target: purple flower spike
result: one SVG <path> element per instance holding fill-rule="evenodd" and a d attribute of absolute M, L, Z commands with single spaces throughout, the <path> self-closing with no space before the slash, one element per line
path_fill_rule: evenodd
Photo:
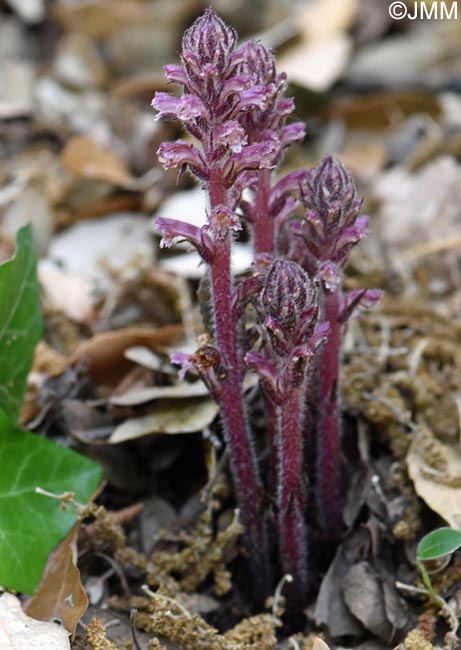
<path fill-rule="evenodd" d="M 257 308 L 258 316 L 263 328 L 267 357 L 279 370 L 277 385 L 279 392 L 278 398 L 282 403 L 285 397 L 285 392 L 289 392 L 298 387 L 300 373 L 304 372 L 317 348 L 323 340 L 328 329 L 323 323 L 321 329 L 317 331 L 318 308 L 317 293 L 313 282 L 307 274 L 297 263 L 284 260 L 277 260 L 272 264 L 260 294 L 257 299 Z M 300 382 L 304 383 L 305 377 Z"/>
<path fill-rule="evenodd" d="M 339 160 L 330 155 L 326 155 L 317 168 L 312 171 L 302 192 L 302 200 L 307 210 L 305 218 L 305 239 L 308 250 L 314 259 L 325 261 L 329 260 L 343 265 L 346 261 L 351 248 L 366 235 L 368 222 L 366 217 L 357 218 L 363 201 L 357 197 L 355 185 L 352 177 Z"/>
<path fill-rule="evenodd" d="M 190 173 L 203 187 L 207 195 L 206 224 L 200 228 L 180 220 L 158 218 L 155 223 L 162 236 L 161 246 L 171 246 L 178 238 L 192 243 L 207 266 L 211 297 L 207 341 L 192 355 L 176 352 L 170 359 L 179 366 L 182 379 L 188 371 L 199 374 L 217 403 L 237 500 L 245 530 L 245 541 L 254 578 L 252 588 L 260 605 L 273 587 L 271 562 L 277 542 L 281 568 L 295 579 L 289 595 L 289 610 L 298 611 L 305 605 L 308 588 L 308 535 L 306 517 L 308 490 L 304 449 L 306 437 L 316 427 L 316 473 L 314 484 L 320 533 L 326 541 L 337 541 L 342 529 L 340 367 L 342 338 L 348 320 L 357 309 L 373 306 L 381 292 L 363 289 L 342 295 L 342 272 L 351 251 L 368 233 L 368 218 L 359 214 L 361 205 L 351 176 L 337 159 L 327 155 L 315 169 L 294 171 L 274 181 L 273 172 L 281 162 L 286 148 L 304 138 L 304 124 L 292 120 L 294 101 L 286 96 L 287 76 L 277 72 L 273 53 L 254 40 L 237 47 L 237 35 L 210 7 L 184 34 L 179 65 L 164 66 L 166 78 L 180 87 L 178 95 L 158 91 L 152 103 L 158 118 L 177 119 L 186 133 L 184 139 L 161 144 L 157 154 L 164 167 Z M 262 482 L 258 455 L 245 398 L 245 370 L 259 374 L 267 425 L 269 478 Z M 254 255 L 251 272 L 236 281 L 231 264 L 235 234 L 242 230 L 243 218 L 249 225 L 253 240 Z M 276 535 L 268 535 L 272 518 L 265 493 L 274 480 L 276 485 Z M 290 218 L 303 203 L 306 209 L 303 220 Z M 246 322 L 250 305 L 257 322 Z M 315 401 L 315 414 L 309 407 Z"/>
<path fill-rule="evenodd" d="M 297 202 L 290 199 L 275 202 L 271 201 L 271 169 L 277 166 L 281 161 L 284 149 L 291 144 L 303 140 L 305 132 L 304 125 L 299 122 L 284 124 L 294 110 L 294 103 L 292 99 L 283 97 L 287 86 L 286 75 L 277 73 L 273 54 L 262 45 L 251 40 L 241 48 L 245 54 L 241 67 L 241 71 L 250 75 L 257 87 L 264 88 L 266 99 L 264 106 L 254 106 L 240 115 L 240 121 L 248 136 L 248 143 L 253 144 L 266 142 L 271 138 L 276 146 L 271 153 L 272 159 L 258 174 L 253 201 L 242 206 L 246 217 L 253 227 L 255 257 L 267 254 L 275 256 L 278 233 L 281 221 L 289 216 L 296 207 Z"/>
<path fill-rule="evenodd" d="M 313 282 L 302 268 L 294 262 L 278 260 L 272 264 L 256 303 L 258 317 L 261 323 L 264 343 L 262 353 L 248 352 L 245 358 L 247 365 L 261 376 L 262 384 L 275 412 L 278 429 L 275 433 L 275 438 L 278 442 L 277 460 L 278 486 L 278 513 L 277 520 L 281 558 L 284 571 L 295 577 L 295 597 L 304 601 L 307 589 L 307 534 L 305 518 L 306 498 L 303 446 L 303 433 L 305 425 L 304 397 L 312 372 L 312 362 L 317 349 L 325 340 L 328 330 L 328 324 L 317 324 L 318 308 L 316 290 Z"/>
<path fill-rule="evenodd" d="M 317 448 L 317 472 L 316 491 L 320 523 L 327 539 L 334 540 L 338 538 L 342 527 L 341 510 L 341 448 L 340 369 L 342 340 L 346 322 L 358 306 L 367 302 L 367 291 L 354 292 L 344 299 L 342 295 L 342 268 L 346 263 L 352 248 L 366 236 L 368 229 L 368 218 L 359 214 L 362 202 L 357 196 L 355 185 L 351 175 L 336 158 L 328 154 L 315 169 L 311 170 L 302 187 L 302 201 L 307 209 L 303 222 L 291 224 L 291 229 L 299 244 L 291 249 L 310 272 L 316 276 L 320 289 L 322 316 L 330 325 L 328 340 L 319 357 L 318 387 Z M 370 293 L 370 303 L 378 296 Z M 303 246 L 299 245 L 302 238 Z"/>
<path fill-rule="evenodd" d="M 238 339 L 239 326 L 234 317 L 244 312 L 236 308 L 231 263 L 232 234 L 242 227 L 236 211 L 244 185 L 238 180 L 250 171 L 272 167 L 281 143 L 272 131 L 259 142 L 251 142 L 241 119 L 251 111 L 264 111 L 268 100 L 268 90 L 245 65 L 245 48 L 236 49 L 236 33 L 209 8 L 186 32 L 182 41 L 181 66 L 167 66 L 165 70 L 168 80 L 180 84 L 183 92 L 181 98 L 158 92 L 153 101 L 158 117 L 171 116 L 179 120 L 194 139 L 194 144 L 185 140 L 161 144 L 158 153 L 161 163 L 167 168 L 180 168 L 180 174 L 187 170 L 205 186 L 209 199 L 208 222 L 202 229 L 168 219 L 160 219 L 156 222 L 163 235 L 163 246 L 170 245 L 177 236 L 189 240 L 208 264 L 212 293 L 213 331 L 214 345 L 199 349 L 189 360 L 205 380 L 219 405 L 226 441 L 229 449 L 234 482 L 252 556 L 256 582 L 259 586 L 261 596 L 267 595 L 269 566 L 265 519 L 261 512 L 261 486 L 257 461 L 245 410 L 241 383 L 243 362 Z"/>

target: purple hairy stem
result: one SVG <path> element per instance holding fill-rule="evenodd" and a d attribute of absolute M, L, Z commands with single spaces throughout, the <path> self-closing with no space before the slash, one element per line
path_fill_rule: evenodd
<path fill-rule="evenodd" d="M 306 386 L 310 380 L 313 356 L 324 339 L 328 328 L 323 324 L 317 324 L 318 309 L 316 292 L 312 281 L 297 263 L 283 260 L 278 260 L 272 264 L 260 294 L 256 300 L 256 308 L 263 335 L 262 353 L 250 352 L 246 355 L 246 364 L 260 375 L 263 388 L 276 414 L 278 448 L 277 453 L 277 526 L 281 559 L 283 570 L 293 576 L 298 603 L 307 597 L 308 578 L 307 565 L 307 531 L 305 517 L 307 498 L 303 448 L 304 416 L 304 401 Z"/>
<path fill-rule="evenodd" d="M 244 408 L 240 377 L 240 362 L 237 335 L 237 325 L 232 314 L 232 297 L 233 289 L 231 271 L 231 239 L 229 234 L 217 244 L 214 257 L 210 265 L 210 273 L 215 320 L 215 337 L 226 376 L 221 390 L 217 398 L 220 405 L 225 437 L 229 446 L 232 471 L 244 522 L 253 552 L 259 553 L 263 561 L 267 561 L 264 551 L 267 543 L 260 503 L 262 491 L 256 459 Z M 208 186 L 211 209 L 225 202 L 225 189 L 219 175 L 211 174 Z M 259 579 L 263 577 L 268 565 L 258 566 Z"/>
<path fill-rule="evenodd" d="M 277 522 L 281 555 L 284 572 L 292 574 L 298 592 L 306 597 L 308 592 L 307 549 L 306 507 L 307 503 L 306 478 L 304 478 L 303 425 L 303 402 L 304 398 L 303 383 L 298 387 L 293 389 L 283 405 L 279 405 L 278 409 L 279 423 L 279 436 L 278 483 L 279 489 Z"/>
<path fill-rule="evenodd" d="M 318 358 L 318 381 L 316 491 L 319 522 L 328 540 L 337 540 L 342 528 L 341 471 L 342 464 L 341 449 L 341 386 L 340 369 L 343 332 L 347 320 L 358 306 L 370 306 L 379 300 L 380 292 L 372 291 L 354 292 L 353 296 L 343 296 L 342 285 L 342 271 L 352 248 L 367 235 L 368 217 L 360 217 L 361 200 L 357 198 L 355 186 L 351 176 L 338 160 L 328 154 L 321 162 L 318 167 L 311 171 L 308 182 L 303 188 L 302 200 L 307 209 L 303 224 L 292 223 L 292 233 L 303 238 L 304 246 L 302 265 L 316 276 L 320 289 L 320 301 L 323 319 L 329 324 L 328 339 Z M 299 254 L 299 244 L 296 248 Z"/>
<path fill-rule="evenodd" d="M 269 170 L 262 170 L 259 175 L 259 181 L 255 196 L 254 205 L 253 238 L 253 243 L 255 255 L 263 255 L 267 254 L 273 256 L 275 255 L 275 244 L 276 240 L 275 233 L 275 221 L 270 214 L 269 204 L 270 196 L 271 174 Z"/>
<path fill-rule="evenodd" d="M 322 529 L 329 532 L 334 537 L 340 533 L 342 526 L 341 505 L 341 452 L 340 441 L 341 437 L 340 398 L 340 366 L 342 335 L 339 319 L 340 299 L 339 290 L 329 295 L 323 296 L 323 316 L 330 326 L 327 344 L 322 349 L 318 357 L 319 377 L 318 395 L 319 399 L 319 410 L 317 448 L 317 472 L 316 489 L 318 497 L 319 523 Z"/>
<path fill-rule="evenodd" d="M 214 345 L 205 345 L 188 358 L 176 356 L 185 370 L 193 367 L 200 373 L 219 405 L 225 438 L 228 445 L 235 488 L 251 556 L 251 564 L 261 592 L 267 590 L 270 565 L 266 537 L 266 524 L 262 509 L 262 489 L 256 456 L 243 402 L 242 385 L 244 366 L 238 339 L 238 317 L 242 315 L 235 303 L 235 293 L 231 271 L 232 232 L 242 228 L 236 212 L 245 178 L 258 170 L 272 167 L 277 144 L 274 137 L 251 143 L 240 121 L 247 111 L 266 107 L 268 90 L 245 66 L 245 48 L 236 48 L 236 34 L 209 8 L 184 35 L 181 54 L 182 66 L 165 66 L 166 75 L 169 80 L 183 86 L 183 94 L 180 98 L 164 93 L 157 93 L 152 104 L 159 111 L 158 118 L 169 114 L 179 119 L 195 140 L 195 144 L 182 141 L 160 145 L 159 156 L 165 167 L 179 167 L 182 172 L 186 169 L 205 186 L 209 197 L 208 222 L 201 229 L 167 219 L 158 219 L 156 224 L 163 236 L 163 245 L 171 245 L 175 237 L 184 237 L 191 242 L 208 265 L 211 283 L 214 320 Z"/>

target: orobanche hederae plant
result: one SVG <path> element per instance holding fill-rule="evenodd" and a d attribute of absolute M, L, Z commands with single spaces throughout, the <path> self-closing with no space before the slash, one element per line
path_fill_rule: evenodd
<path fill-rule="evenodd" d="M 207 267 L 211 291 L 213 321 L 208 342 L 191 355 L 174 353 L 172 361 L 181 366 L 181 374 L 198 373 L 219 405 L 222 428 L 229 455 L 234 488 L 245 535 L 255 592 L 267 594 L 283 573 L 292 575 L 291 597 L 295 607 L 305 604 L 310 588 L 309 553 L 310 530 L 317 529 L 317 537 L 333 544 L 342 533 L 341 410 L 341 345 L 348 319 L 359 306 L 369 306 L 379 299 L 380 291 L 366 290 L 343 293 L 342 271 L 352 248 L 367 235 L 368 219 L 360 214 L 361 205 L 352 178 L 339 161 L 328 154 L 315 169 L 302 169 L 281 177 L 276 174 L 286 148 L 304 137 L 304 124 L 292 120 L 294 101 L 285 97 L 287 77 L 277 72 L 273 53 L 253 40 L 238 46 L 236 35 L 210 8 L 183 34 L 181 64 L 164 66 L 167 80 L 181 88 L 180 96 L 158 91 L 152 103 L 158 118 L 169 117 L 180 121 L 189 138 L 161 144 L 157 155 L 164 167 L 188 171 L 203 187 L 208 197 L 207 222 L 202 228 L 175 219 L 156 218 L 156 227 L 163 235 L 161 246 L 170 246 L 177 240 L 187 240 L 195 247 Z M 245 225 L 251 230 L 254 254 L 252 267 L 245 277 L 232 276 L 231 256 L 234 237 Z M 266 422 L 266 434 L 252 430 L 252 406 L 246 403 L 243 384 L 247 372 L 258 373 Z M 310 472 L 307 467 L 308 449 L 315 459 Z"/>

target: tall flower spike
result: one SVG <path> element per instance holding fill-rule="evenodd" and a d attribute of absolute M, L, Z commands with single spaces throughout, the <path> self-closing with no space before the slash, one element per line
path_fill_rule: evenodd
<path fill-rule="evenodd" d="M 243 401 L 241 381 L 243 361 L 238 342 L 238 323 L 234 317 L 238 312 L 235 307 L 231 262 L 232 234 L 242 228 L 235 210 L 240 200 L 239 180 L 251 171 L 272 167 L 278 141 L 268 138 L 261 142 L 251 142 L 240 120 L 245 113 L 254 109 L 264 110 L 268 99 L 266 86 L 256 83 L 254 75 L 244 69 L 245 48 L 236 49 L 236 34 L 209 8 L 185 33 L 182 44 L 181 66 L 166 66 L 167 79 L 183 86 L 181 98 L 157 92 L 152 104 L 159 112 L 157 117 L 169 115 L 181 121 L 185 128 L 194 138 L 194 143 L 183 140 L 162 144 L 158 152 L 160 160 L 166 168 L 177 167 L 182 171 L 187 170 L 205 186 L 209 201 L 206 225 L 200 229 L 171 219 L 157 219 L 156 224 L 164 237 L 162 245 L 170 245 L 177 238 L 186 238 L 193 244 L 209 267 L 214 321 L 213 343 L 186 359 L 176 356 L 184 369 L 195 367 L 210 388 L 219 405 L 225 436 L 229 451 L 235 487 L 252 559 L 252 565 L 261 596 L 267 595 L 269 562 L 264 518 L 261 505 L 262 490 L 257 462 Z"/>
<path fill-rule="evenodd" d="M 317 279 L 320 289 L 322 316 L 329 325 L 328 343 L 323 347 L 319 358 L 318 389 L 316 488 L 320 523 L 328 539 L 337 539 L 342 527 L 341 512 L 341 384 L 340 380 L 341 352 L 343 333 L 347 320 L 359 304 L 365 306 L 378 302 L 379 292 L 365 291 L 344 297 L 342 293 L 342 270 L 352 248 L 367 235 L 368 217 L 359 216 L 362 201 L 357 196 L 355 185 L 351 175 L 336 158 L 328 154 L 310 174 L 303 190 L 302 200 L 307 209 L 303 223 L 295 222 L 291 224 L 292 231 L 298 240 L 295 250 L 300 255 L 304 265 Z M 298 244 L 302 237 L 304 251 Z"/>
<path fill-rule="evenodd" d="M 304 469 L 303 434 L 305 421 L 304 402 L 306 389 L 311 377 L 312 361 L 317 349 L 325 339 L 328 327 L 317 323 L 318 310 L 315 286 L 304 270 L 296 263 L 284 260 L 278 260 L 272 264 L 257 302 L 257 314 L 262 327 L 264 344 L 261 353 L 251 352 L 246 355 L 246 363 L 259 374 L 276 416 L 277 427 L 276 438 L 278 443 L 277 458 L 278 491 L 277 500 L 277 527 L 283 570 L 295 577 L 294 590 L 298 606 L 306 598 L 308 582 L 307 565 L 307 538 L 306 521 L 307 481 Z"/>
<path fill-rule="evenodd" d="M 248 41 L 244 46 L 245 56 L 241 66 L 242 72 L 246 72 L 254 78 L 256 83 L 265 88 L 267 99 L 265 107 L 255 106 L 240 116 L 240 122 L 244 128 L 250 143 L 264 142 L 271 138 L 276 145 L 272 157 L 273 166 L 277 166 L 280 163 L 284 149 L 291 144 L 303 140 L 305 133 L 304 125 L 299 121 L 287 125 L 286 121 L 295 109 L 293 99 L 284 97 L 287 85 L 286 74 L 277 74 L 274 55 L 261 44 L 254 41 Z M 271 173 L 268 168 L 254 174 L 255 178 L 250 185 L 254 192 L 254 201 L 243 203 L 244 216 L 252 223 L 255 255 L 259 256 L 267 254 L 275 256 L 280 221 L 289 216 L 294 210 L 297 204 L 291 192 L 299 190 L 299 171 L 297 175 L 297 182 L 293 184 L 286 183 L 286 191 L 279 191 L 275 200 L 272 194 L 271 181 Z"/>

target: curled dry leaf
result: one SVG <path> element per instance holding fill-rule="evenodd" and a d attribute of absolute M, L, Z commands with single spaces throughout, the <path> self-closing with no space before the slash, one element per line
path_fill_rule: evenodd
<path fill-rule="evenodd" d="M 442 473 L 434 470 L 425 462 L 420 449 L 421 442 L 416 437 L 411 444 L 406 459 L 409 475 L 413 482 L 416 493 L 421 497 L 431 510 L 437 513 L 449 525 L 459 530 L 461 523 L 461 454 L 459 450 L 459 445 L 450 445 L 437 442 L 438 446 L 442 445 L 446 452 L 444 455 L 447 463 L 447 471 Z"/>
<path fill-rule="evenodd" d="M 135 180 L 117 154 L 87 136 L 80 135 L 71 138 L 66 145 L 61 154 L 61 163 L 67 172 L 77 177 L 100 180 L 116 186 L 129 189 L 133 187 Z"/>
<path fill-rule="evenodd" d="M 69 365 L 73 366 L 78 363 L 84 363 L 88 369 L 90 375 L 94 382 L 112 385 L 117 383 L 124 372 L 130 368 L 131 364 L 124 356 L 125 350 L 134 346 L 142 346 L 151 349 L 161 346 L 173 345 L 181 339 L 182 329 L 179 325 L 168 325 L 161 328 L 151 329 L 136 327 L 98 333 L 88 340 L 79 345 L 69 359 Z"/>
<path fill-rule="evenodd" d="M 128 419 L 115 428 L 108 442 L 112 444 L 116 444 L 152 434 L 179 434 L 199 431 L 210 425 L 218 413 L 218 406 L 210 399 L 187 399 L 178 403 L 176 400 L 162 400 L 158 402 L 154 411 L 147 415 Z"/>
<path fill-rule="evenodd" d="M 31 618 L 22 611 L 20 601 L 13 595 L 5 592 L 0 598 L 0 646 L 2 650 L 44 650 L 71 650 L 67 630 L 55 623 L 38 621 Z"/>
<path fill-rule="evenodd" d="M 202 381 L 198 381 L 190 383 L 181 382 L 173 386 L 154 386 L 130 390 L 124 394 L 112 396 L 110 401 L 113 405 L 120 406 L 133 406 L 160 399 L 166 399 L 177 398 L 181 399 L 195 397 L 206 397 L 209 393 L 208 389 Z"/>
<path fill-rule="evenodd" d="M 322 581 L 315 608 L 315 622 L 317 626 L 326 626 L 330 635 L 336 637 L 349 635 L 360 636 L 364 629 L 347 607 L 341 588 L 345 577 L 353 564 L 355 555 L 350 547 L 355 540 L 351 539 L 351 541 L 342 543 L 336 552 L 335 557 Z"/>
<path fill-rule="evenodd" d="M 375 572 L 370 564 L 366 562 L 359 562 L 350 569 L 344 578 L 342 586 L 342 590 L 346 604 L 353 615 L 363 624 L 365 628 L 384 640 L 390 638 L 392 631 L 392 627 L 387 617 L 382 583 L 379 576 Z"/>
<path fill-rule="evenodd" d="M 47 563 L 43 577 L 37 590 L 27 605 L 26 610 L 27 614 L 40 621 L 49 621 L 53 619 L 61 619 L 66 630 L 72 635 L 74 634 L 78 623 L 88 606 L 88 599 L 80 581 L 80 573 L 76 565 L 77 557 L 77 538 L 80 524 L 76 524 L 67 536 L 51 555 Z"/>
<path fill-rule="evenodd" d="M 170 373 L 169 368 L 166 368 L 160 357 L 151 350 L 141 346 L 136 346 L 128 349 L 125 352 L 125 358 L 141 366 L 151 370 L 164 372 L 172 375 L 173 371 Z"/>

